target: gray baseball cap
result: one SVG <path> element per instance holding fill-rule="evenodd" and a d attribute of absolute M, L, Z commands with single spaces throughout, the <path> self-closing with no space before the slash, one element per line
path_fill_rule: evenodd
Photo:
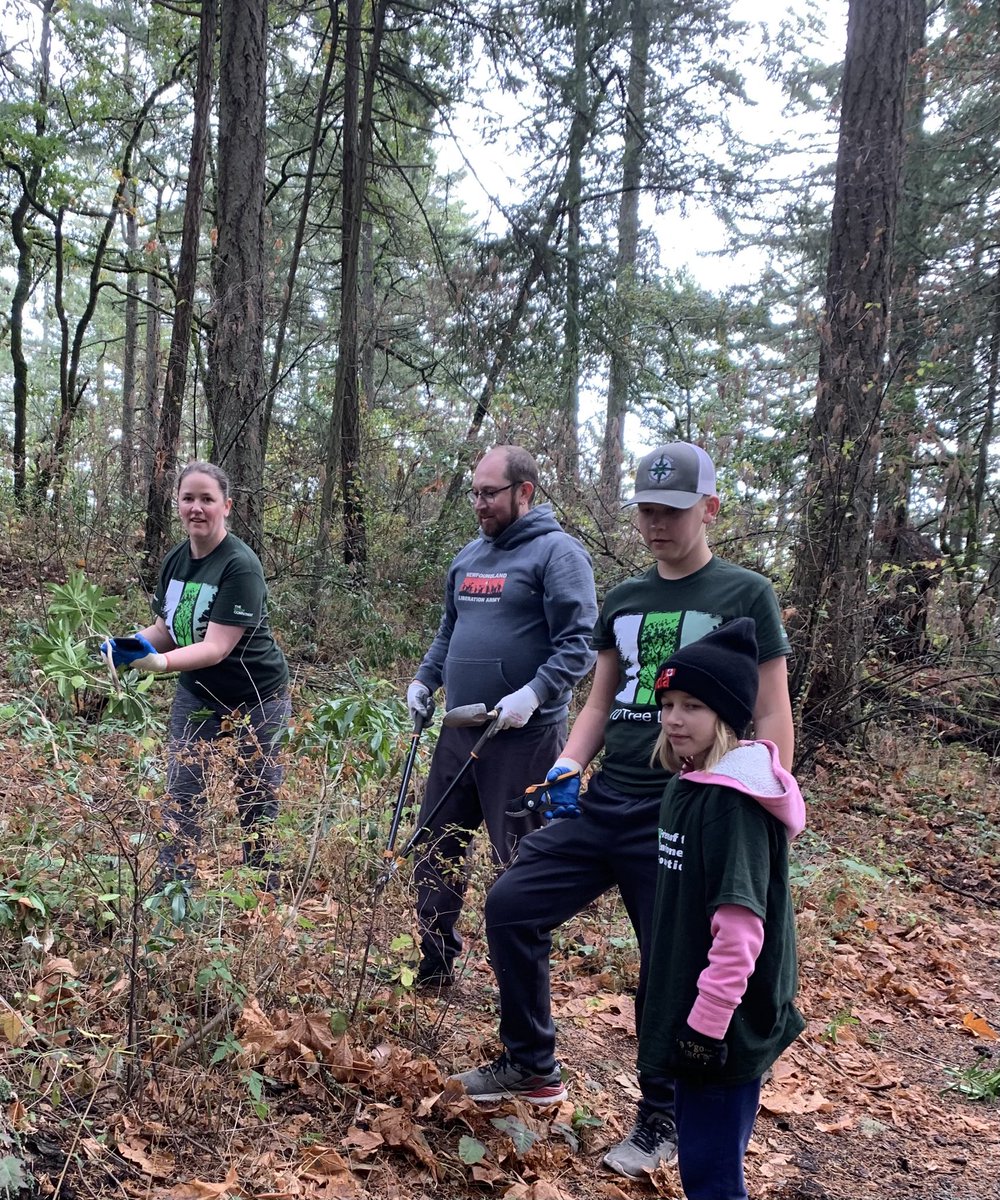
<path fill-rule="evenodd" d="M 644 456 L 638 464 L 635 481 L 635 494 L 623 502 L 623 507 L 645 503 L 657 504 L 677 508 L 692 508 L 702 495 L 716 495 L 715 469 L 710 457 L 701 447 L 688 443 L 671 443 L 656 448 Z"/>

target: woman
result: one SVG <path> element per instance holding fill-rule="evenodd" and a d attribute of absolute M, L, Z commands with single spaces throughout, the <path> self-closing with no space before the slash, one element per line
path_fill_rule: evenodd
<path fill-rule="evenodd" d="M 222 468 L 198 460 L 184 466 L 177 485 L 177 507 L 186 538 L 164 558 L 152 603 L 157 620 L 130 638 L 113 639 L 102 647 L 116 665 L 148 672 L 180 672 L 170 716 L 168 750 L 168 831 L 159 859 L 175 878 L 190 878 L 194 869 L 188 854 L 201 838 L 198 811 L 203 798 L 207 749 L 225 736 L 237 739 L 237 804 L 244 835 L 243 862 L 262 871 L 266 890 L 277 891 L 277 861 L 271 850 L 268 828 L 277 815 L 277 791 L 283 778 L 277 751 L 290 714 L 287 663 L 268 626 L 266 586 L 260 561 L 248 546 L 228 531 L 226 522 L 232 506 L 229 480 Z"/>

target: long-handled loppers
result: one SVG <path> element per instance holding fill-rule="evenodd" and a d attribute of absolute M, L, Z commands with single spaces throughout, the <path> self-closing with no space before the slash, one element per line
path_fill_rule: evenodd
<path fill-rule="evenodd" d="M 499 715 L 496 710 L 487 710 L 484 704 L 477 704 L 452 709 L 443 716 L 442 723 L 444 727 L 472 727 L 485 725 L 484 732 L 472 748 L 467 759 L 421 824 L 414 832 L 398 855 L 392 853 L 399 819 L 394 820 L 386 855 L 387 859 L 376 882 L 375 889 L 377 895 L 387 885 L 398 869 L 399 863 L 406 859 L 434 821 L 453 790 L 469 768 L 477 759 L 482 748 L 495 732 Z M 403 806 L 397 805 L 397 818 Z"/>

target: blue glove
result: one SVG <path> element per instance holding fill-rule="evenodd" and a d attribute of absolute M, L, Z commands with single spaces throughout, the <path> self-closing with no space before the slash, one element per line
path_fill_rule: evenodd
<path fill-rule="evenodd" d="M 547 819 L 578 818 L 581 814 L 579 799 L 581 780 L 581 765 L 571 758 L 559 758 L 547 775 L 546 782 L 551 784 L 544 793 L 546 808 L 544 814 Z"/>
<path fill-rule="evenodd" d="M 110 653 L 115 668 L 127 667 L 146 672 L 160 672 L 166 670 L 166 660 L 164 655 L 159 653 L 145 637 L 139 634 L 129 637 L 113 638 L 101 644 L 101 651 L 105 654 Z"/>

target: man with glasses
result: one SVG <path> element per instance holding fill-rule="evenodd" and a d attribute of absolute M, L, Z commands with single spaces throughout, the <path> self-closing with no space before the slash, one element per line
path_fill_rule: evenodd
<path fill-rule="evenodd" d="M 442 987 L 454 982 L 454 962 L 463 945 L 456 928 L 466 885 L 465 860 L 472 835 L 485 821 L 496 865 L 508 863 L 517 839 L 541 824 L 541 813 L 511 818 L 506 809 L 530 784 L 542 781 L 566 740 L 568 711 L 572 690 L 595 663 L 590 637 L 598 611 L 590 557 L 580 543 L 562 530 L 548 505 L 532 507 L 539 481 L 537 463 L 521 446 L 498 446 L 486 453 L 476 466 L 469 495 L 481 533 L 452 560 L 446 581 L 444 610 L 438 632 L 407 690 L 407 704 L 413 719 L 431 712 L 433 691 L 444 684 L 448 708 L 480 703 L 498 712 L 496 735 L 484 744 L 420 842 L 415 869 L 421 949 L 417 986 Z M 431 765 L 419 822 L 431 812 L 467 762 L 482 729 L 442 727 Z"/>

